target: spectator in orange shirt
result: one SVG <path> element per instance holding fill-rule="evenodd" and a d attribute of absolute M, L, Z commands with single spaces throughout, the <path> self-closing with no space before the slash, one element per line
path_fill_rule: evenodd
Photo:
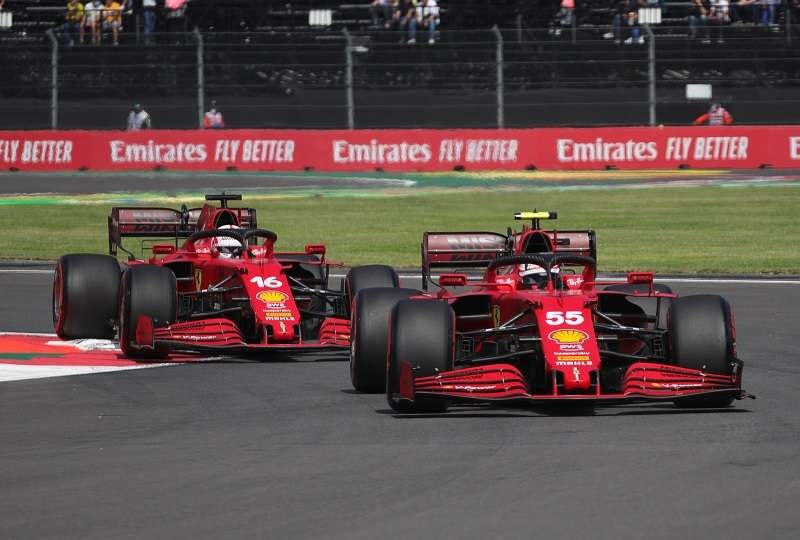
<path fill-rule="evenodd" d="M 102 29 L 105 31 L 112 31 L 113 46 L 118 46 L 119 31 L 121 27 L 122 19 L 122 5 L 118 2 L 114 0 L 106 0 L 103 11 L 103 18 Z"/>
<path fill-rule="evenodd" d="M 733 122 L 733 118 L 731 114 L 719 104 L 715 103 L 710 106 L 709 111 L 699 116 L 693 121 L 693 125 L 701 125 L 707 122 L 709 126 L 731 125 Z"/>

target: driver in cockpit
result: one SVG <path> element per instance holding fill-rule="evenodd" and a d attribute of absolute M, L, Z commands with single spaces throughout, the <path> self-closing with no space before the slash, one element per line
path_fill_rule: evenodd
<path fill-rule="evenodd" d="M 242 256 L 243 247 L 241 242 L 233 237 L 225 236 L 219 236 L 214 238 L 214 242 L 213 246 L 217 249 L 220 257 L 229 258 L 236 258 Z M 221 229 L 234 229 L 238 230 L 242 228 L 235 225 L 223 225 L 218 228 Z"/>
<path fill-rule="evenodd" d="M 542 289 L 546 287 L 548 281 L 548 277 L 546 269 L 536 264 L 520 264 L 518 270 L 524 288 L 535 288 Z M 553 278 L 554 284 L 559 284 L 560 268 L 557 264 L 550 268 L 550 276 Z"/>

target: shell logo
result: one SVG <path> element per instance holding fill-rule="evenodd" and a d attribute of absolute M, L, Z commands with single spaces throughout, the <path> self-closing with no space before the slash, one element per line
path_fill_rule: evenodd
<path fill-rule="evenodd" d="M 288 299 L 288 295 L 282 292 L 278 291 L 262 291 L 257 294 L 256 298 L 266 303 L 273 302 L 280 303 L 278 302 L 283 302 Z"/>
<path fill-rule="evenodd" d="M 560 329 L 551 332 L 547 335 L 550 339 L 560 344 L 573 344 L 582 343 L 588 339 L 589 339 L 589 335 L 585 331 L 574 329 Z"/>

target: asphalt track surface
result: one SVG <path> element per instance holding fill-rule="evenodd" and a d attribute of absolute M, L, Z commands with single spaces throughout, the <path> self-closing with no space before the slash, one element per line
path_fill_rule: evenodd
<path fill-rule="evenodd" d="M 800 325 L 800 285 L 796 283 L 671 283 L 679 294 L 713 292 L 725 295 L 734 305 L 746 389 L 759 396 L 723 410 L 685 411 L 661 404 L 598 409 L 593 413 L 556 414 L 548 411 L 458 408 L 447 414 L 426 417 L 393 415 L 382 397 L 351 392 L 346 361 L 262 362 L 234 361 L 0 383 L 0 538 L 298 538 L 369 539 L 388 536 L 399 538 L 797 538 L 800 531 L 800 366 L 797 359 L 796 330 Z M 38 273 L 0 272 L 0 328 L 9 331 L 51 332 L 49 308 L 51 274 L 40 268 Z"/>

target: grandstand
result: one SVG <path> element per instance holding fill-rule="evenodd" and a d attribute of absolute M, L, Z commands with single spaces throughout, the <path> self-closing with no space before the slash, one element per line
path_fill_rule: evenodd
<path fill-rule="evenodd" d="M 48 0 L 5 0 L 5 10 L 13 14 L 13 23 L 0 31 L 0 62 L 5 76 L 0 81 L 0 129 L 46 128 L 53 125 L 53 96 L 57 94 L 58 128 L 120 128 L 132 102 L 144 102 L 158 128 L 196 128 L 200 95 L 217 100 L 231 127 L 347 128 L 348 69 L 351 74 L 355 127 L 497 127 L 497 88 L 504 97 L 506 127 L 562 125 L 641 125 L 648 122 L 648 68 L 651 60 L 648 46 L 617 44 L 607 36 L 616 3 L 610 0 L 578 1 L 576 24 L 558 37 L 551 32 L 559 2 L 440 0 L 443 10 L 437 45 L 399 45 L 405 34 L 373 26 L 366 1 L 345 3 L 329 0 L 266 1 L 196 0 L 189 2 L 186 16 L 172 33 L 159 29 L 155 46 L 144 45 L 136 2 L 125 16 L 121 47 L 58 46 L 57 85 L 53 85 L 53 43 L 46 33 L 60 22 L 65 2 Z M 800 123 L 800 68 L 796 61 L 800 40 L 790 10 L 782 8 L 773 27 L 741 23 L 714 29 L 722 38 L 707 44 L 689 37 L 686 16 L 689 2 L 664 2 L 661 23 L 654 25 L 658 123 L 683 124 L 708 105 L 689 101 L 685 97 L 686 83 L 713 84 L 715 100 L 723 101 L 740 123 Z M 311 17 L 314 10 L 327 10 L 325 17 Z M 498 49 L 504 58 L 498 72 Z"/>
<path fill-rule="evenodd" d="M 312 28 L 321 29 L 319 25 L 311 25 L 309 16 L 312 11 L 330 11 L 330 22 L 323 28 L 336 31 L 346 27 L 352 31 L 369 30 L 372 23 L 368 9 L 370 0 L 190 0 L 187 5 L 185 26 L 189 29 L 197 27 L 201 31 L 231 32 L 250 31 L 292 31 Z M 441 5 L 445 24 L 451 29 L 466 29 L 489 28 L 496 25 L 502 28 L 545 28 L 553 24 L 560 2 L 556 0 L 531 1 L 527 0 L 442 0 Z M 11 38 L 33 40 L 40 39 L 43 32 L 59 24 L 65 9 L 66 0 L 5 0 L 5 11 L 13 16 L 13 23 L 7 28 L 0 27 L 0 38 L 7 40 Z M 576 4 L 576 27 L 582 31 L 601 30 L 609 27 L 619 0 L 578 0 Z M 649 2 L 663 9 L 661 28 L 667 28 L 666 34 L 686 25 L 691 2 L 687 0 L 666 1 L 657 0 Z M 142 22 L 138 16 L 141 0 L 128 0 L 126 14 L 126 23 L 129 36 L 141 33 Z M 774 22 L 778 25 L 785 25 L 790 22 L 791 12 L 786 2 L 780 1 Z"/>

